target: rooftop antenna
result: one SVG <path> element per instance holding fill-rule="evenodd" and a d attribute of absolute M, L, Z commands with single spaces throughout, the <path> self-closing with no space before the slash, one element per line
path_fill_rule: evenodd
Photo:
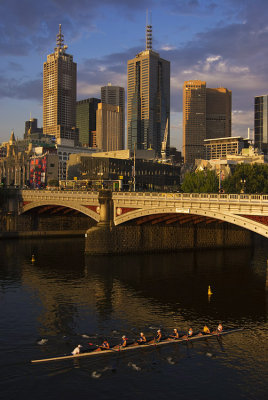
<path fill-rule="evenodd" d="M 148 10 L 147 8 L 146 15 L 146 50 L 152 50 L 152 14 L 150 10 L 150 21 L 148 21 Z"/>
<path fill-rule="evenodd" d="M 59 33 L 57 35 L 56 44 L 57 42 L 57 47 L 60 49 L 64 47 L 64 36 L 61 31 L 61 24 L 59 24 Z"/>

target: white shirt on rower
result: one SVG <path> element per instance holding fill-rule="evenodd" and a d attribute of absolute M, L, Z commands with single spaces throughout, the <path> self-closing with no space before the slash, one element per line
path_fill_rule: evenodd
<path fill-rule="evenodd" d="M 79 345 L 72 351 L 73 356 L 74 355 L 80 354 L 80 348 L 83 346 Z"/>

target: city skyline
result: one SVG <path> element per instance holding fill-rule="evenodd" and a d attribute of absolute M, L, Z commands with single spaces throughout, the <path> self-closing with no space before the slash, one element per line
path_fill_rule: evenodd
<path fill-rule="evenodd" d="M 73 55 L 78 66 L 78 100 L 100 96 L 100 88 L 108 82 L 126 88 L 127 61 L 145 48 L 145 23 L 146 7 L 152 11 L 153 36 L 153 49 L 160 52 L 161 56 L 171 61 L 171 144 L 181 149 L 182 145 L 182 89 L 184 81 L 192 79 L 206 80 L 208 87 L 226 86 L 233 92 L 233 135 L 247 135 L 247 127 L 254 127 L 254 97 L 267 94 L 267 69 L 265 63 L 268 57 L 266 45 L 268 34 L 267 22 L 268 4 L 262 0 L 246 3 L 242 0 L 226 1 L 222 5 L 220 1 L 173 1 L 171 5 L 166 1 L 155 1 L 131 2 L 118 0 L 102 2 L 101 7 L 89 0 L 80 0 L 73 5 L 68 2 L 64 2 L 64 11 L 61 6 L 63 2 L 50 0 L 44 4 L 27 0 L 22 4 L 17 0 L 12 0 L 0 5 L 1 25 L 0 47 L 2 56 L 0 63 L 0 142 L 9 140 L 11 129 L 15 129 L 15 137 L 23 137 L 24 123 L 31 116 L 39 119 L 39 126 L 42 126 L 42 65 L 48 55 L 54 47 L 58 26 L 61 22 L 66 43 L 70 46 L 68 52 Z"/>

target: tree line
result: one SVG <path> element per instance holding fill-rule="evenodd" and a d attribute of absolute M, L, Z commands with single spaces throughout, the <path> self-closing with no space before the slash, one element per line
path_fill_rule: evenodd
<path fill-rule="evenodd" d="M 221 182 L 220 189 L 219 186 L 219 178 L 214 170 L 207 170 L 195 172 L 187 172 L 181 186 L 181 190 L 186 193 L 218 193 L 219 191 L 230 194 L 237 193 L 264 194 L 268 194 L 268 164 L 239 164 L 236 165 L 232 174 L 223 180 Z"/>

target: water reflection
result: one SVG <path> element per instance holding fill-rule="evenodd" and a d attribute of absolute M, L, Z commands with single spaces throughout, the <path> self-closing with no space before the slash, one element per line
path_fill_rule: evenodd
<path fill-rule="evenodd" d="M 88 325 L 94 330 L 103 329 L 112 323 L 117 328 L 121 325 L 139 327 L 153 325 L 172 326 L 177 323 L 184 330 L 190 324 L 197 327 L 206 322 L 216 324 L 219 319 L 231 326 L 253 322 L 260 324 L 266 321 L 266 294 L 265 290 L 266 248 L 254 249 L 250 248 L 242 249 L 187 252 L 168 254 L 105 257 L 84 256 L 83 241 L 61 239 L 55 240 L 1 242 L 0 248 L 3 259 L 3 267 L 1 271 L 1 282 L 19 282 L 28 289 L 41 305 L 38 319 L 40 334 L 57 334 L 61 332 L 73 332 Z M 213 288 L 213 294 L 209 300 L 207 294 L 208 284 Z M 34 253 L 36 261 L 32 264 L 31 257 Z"/>
<path fill-rule="evenodd" d="M 0 241 L 1 266 L 0 271 L 1 298 L 0 309 L 2 319 L 0 351 L 3 356 L 0 365 L 3 380 L 6 385 L 6 398 L 10 398 L 11 390 L 29 392 L 28 375 L 33 377 L 37 393 L 46 384 L 49 391 L 57 394 L 75 378 L 81 383 L 80 387 L 90 387 L 89 397 L 115 399 L 138 391 L 141 397 L 148 399 L 152 398 L 152 387 L 157 388 L 153 398 L 177 397 L 179 376 L 181 398 L 211 398 L 216 396 L 219 388 L 226 398 L 265 398 L 265 364 L 267 356 L 267 293 L 265 286 L 268 251 L 266 245 L 243 249 L 203 251 L 166 254 L 111 257 L 84 257 L 84 241 L 75 239 L 52 239 L 54 240 Z M 190 326 L 199 331 L 205 322 L 212 328 L 221 320 L 226 327 L 248 327 L 244 334 L 231 335 L 221 342 L 211 341 L 173 347 L 117 356 L 110 359 L 81 360 L 67 366 L 49 365 L 31 370 L 25 359 L 47 357 L 70 352 L 77 343 L 100 342 L 104 336 L 117 343 L 124 331 L 132 340 L 142 330 L 150 337 L 160 325 L 168 333 L 175 325 L 184 331 Z M 49 340 L 45 346 L 40 346 L 36 343 L 41 337 Z M 212 287 L 213 294 L 208 302 L 207 294 L 208 284 Z M 208 372 L 213 374 L 213 382 L 208 385 Z M 99 386 L 92 384 L 98 380 L 105 379 Z M 32 254 L 36 255 L 35 262 L 31 262 Z M 109 376 L 115 368 L 117 375 Z M 6 366 L 7 358 L 10 366 Z"/>

